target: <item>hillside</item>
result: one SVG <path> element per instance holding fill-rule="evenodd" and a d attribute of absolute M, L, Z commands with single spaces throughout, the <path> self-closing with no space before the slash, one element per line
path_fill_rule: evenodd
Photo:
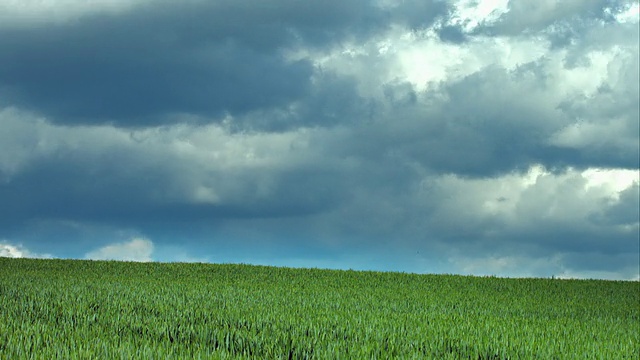
<path fill-rule="evenodd" d="M 556 358 L 585 358 L 632 359 L 640 352 L 640 282 L 583 280 L 520 279 L 286 268 L 225 264 L 141 263 L 102 261 L 14 259 L 0 258 L 0 359 L 179 358 L 278 358 L 287 359 L 368 358 L 462 358 L 485 359 Z"/>

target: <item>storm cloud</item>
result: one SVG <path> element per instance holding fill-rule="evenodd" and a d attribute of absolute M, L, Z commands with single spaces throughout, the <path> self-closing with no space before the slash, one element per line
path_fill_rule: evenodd
<path fill-rule="evenodd" d="M 284 0 L 253 3 L 241 1 L 98 1 L 91 7 L 80 1 L 17 4 L 0 2 L 0 104 L 0 243 L 7 254 L 50 254 L 54 256 L 180 261 L 246 262 L 260 264 L 428 272 L 635 279 L 639 272 L 639 172 L 638 5 L 630 1 L 327 1 L 314 4 Z"/>

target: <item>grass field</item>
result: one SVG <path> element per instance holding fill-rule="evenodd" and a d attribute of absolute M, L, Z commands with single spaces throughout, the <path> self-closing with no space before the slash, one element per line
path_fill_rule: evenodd
<path fill-rule="evenodd" d="M 459 359 L 637 359 L 640 352 L 640 283 L 590 280 L 513 279 L 456 276 L 282 268 L 241 265 L 138 263 L 95 261 L 16 259 L 0 258 L 0 359 L 7 359 L 214 359 L 221 358 L 326 359 Z"/>

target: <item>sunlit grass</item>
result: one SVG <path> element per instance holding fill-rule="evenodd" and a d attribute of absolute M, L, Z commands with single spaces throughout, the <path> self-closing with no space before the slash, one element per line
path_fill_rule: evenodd
<path fill-rule="evenodd" d="M 97 261 L 12 259 L 0 258 L 0 359 L 20 359 L 241 358 L 323 359 L 340 358 L 408 358 L 541 359 L 554 358 L 635 359 L 640 352 L 640 283 L 590 280 L 513 279 L 265 267 L 240 265 L 134 263 Z"/>

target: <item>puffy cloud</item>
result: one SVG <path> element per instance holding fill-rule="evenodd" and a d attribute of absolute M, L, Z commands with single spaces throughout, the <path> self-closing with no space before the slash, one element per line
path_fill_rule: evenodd
<path fill-rule="evenodd" d="M 99 260 L 115 260 L 128 261 L 147 262 L 152 261 L 152 257 L 154 250 L 154 245 L 150 240 L 142 238 L 134 238 L 127 242 L 114 243 L 89 252 L 85 256 L 86 259 Z"/>
<path fill-rule="evenodd" d="M 0 121 L 8 138 L 22 137 L 21 141 L 4 144 L 5 153 L 12 155 L 1 159 L 0 168 L 3 181 L 0 185 L 0 193 L 5 200 L 0 207 L 6 222 L 36 217 L 64 219 L 109 219 L 114 222 L 135 221 L 160 217 L 174 219 L 260 216 L 275 217 L 313 213 L 339 202 L 344 193 L 339 175 L 345 165 L 322 159 L 320 151 L 310 144 L 315 133 L 309 129 L 283 133 L 231 133 L 217 125 L 194 127 L 180 125 L 132 131 L 107 126 L 95 127 L 72 127 L 53 125 L 27 114 L 11 111 L 0 114 Z M 37 186 L 45 177 L 47 181 L 47 187 Z"/>
<path fill-rule="evenodd" d="M 506 34 L 518 34 L 524 31 L 538 31 L 550 28 L 552 32 L 573 31 L 570 26 L 582 25 L 581 22 L 594 21 L 614 21 L 617 14 L 626 12 L 635 1 L 629 0 L 567 0 L 563 1 L 549 0 L 510 0 L 508 4 L 508 11 L 504 12 L 494 26 L 499 33 Z"/>
<path fill-rule="evenodd" d="M 626 228 L 615 225 L 623 223 L 638 226 L 638 219 L 633 220 L 633 216 L 624 216 L 625 211 L 615 211 L 620 207 L 627 208 L 637 190 L 639 174 L 637 170 L 617 170 L 595 169 L 580 171 L 571 169 L 560 173 L 552 173 L 539 166 L 531 168 L 527 173 L 514 173 L 495 178 L 475 179 L 467 179 L 452 175 L 435 178 L 424 178 L 421 189 L 422 198 L 426 201 L 438 195 L 442 200 L 433 218 L 435 226 L 449 228 L 446 232 L 458 230 L 463 231 L 467 227 L 476 232 L 481 229 L 483 223 L 487 235 L 497 230 L 521 231 L 528 234 L 538 233 L 540 236 L 557 231 L 559 226 L 579 232 L 591 232 L 591 227 L 605 225 L 599 222 L 594 223 L 599 216 L 611 213 L 619 214 L 621 218 L 608 224 L 613 228 L 624 232 Z M 575 248 L 579 248 L 582 241 L 587 239 L 569 238 L 556 245 L 565 246 L 574 242 Z M 511 234 L 506 233 L 504 235 L 507 240 Z M 544 242 L 541 240 L 530 239 L 536 242 Z"/>
<path fill-rule="evenodd" d="M 474 180 L 452 177 L 425 184 L 425 200 L 437 195 L 444 199 L 423 228 L 448 241 L 452 263 L 461 272 L 490 275 L 549 276 L 565 273 L 584 274 L 576 277 L 588 277 L 588 271 L 611 272 L 606 278 L 631 278 L 637 274 L 640 249 L 637 236 L 640 226 L 637 211 L 638 171 L 600 170 L 592 169 L 585 171 L 570 170 L 562 173 L 550 173 L 539 167 L 521 175 L 514 174 L 497 178 Z"/>
<path fill-rule="evenodd" d="M 25 246 L 12 244 L 3 239 L 0 243 L 0 257 L 19 258 L 50 258 L 53 256 L 49 254 L 40 254 L 34 253 L 24 247 Z"/>

